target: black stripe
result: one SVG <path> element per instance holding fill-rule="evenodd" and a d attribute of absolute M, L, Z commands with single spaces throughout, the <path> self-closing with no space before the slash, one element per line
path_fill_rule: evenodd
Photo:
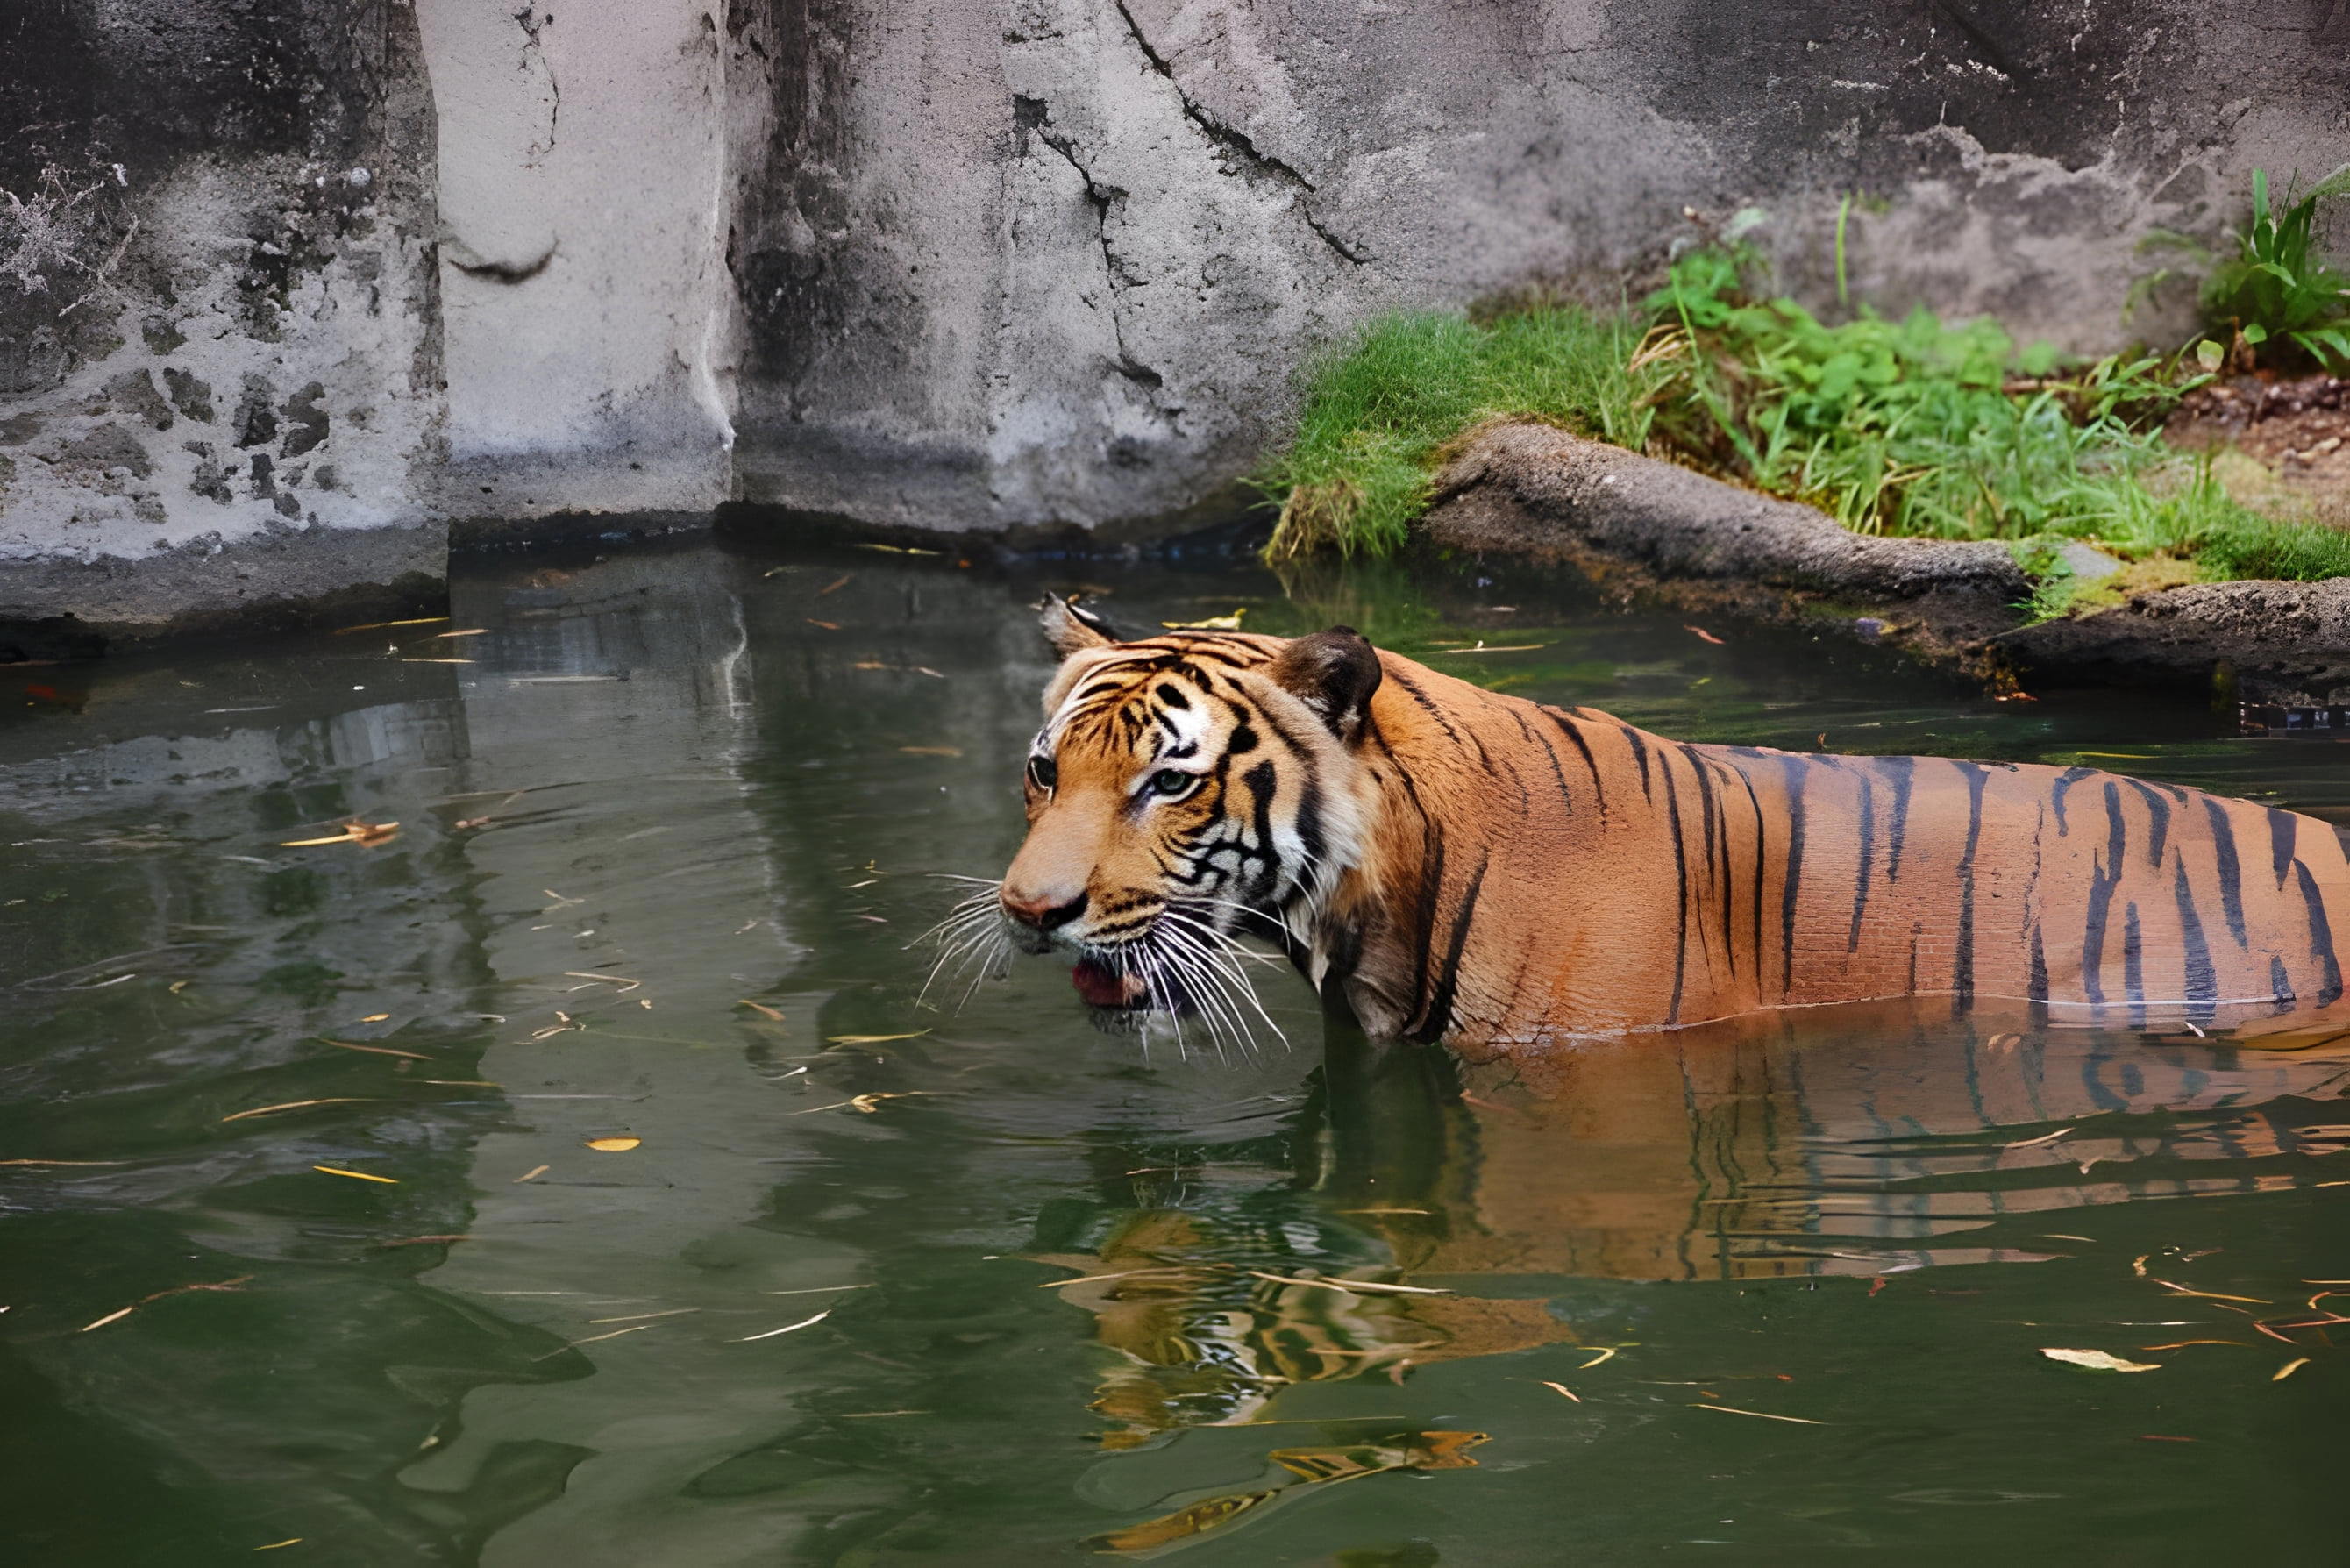
<path fill-rule="evenodd" d="M 2083 953 L 2083 987 L 2087 1001 L 2094 1004 L 2103 1004 L 2102 974 L 2103 951 L 2112 898 L 2119 884 L 2126 836 L 2116 784 L 2108 782 L 2104 792 L 2110 833 L 2104 862 L 2093 875 L 2085 924 Z"/>
<path fill-rule="evenodd" d="M 1726 843 L 1717 858 L 1718 828 L 1723 826 L 1723 814 L 1718 805 L 1709 762 L 1692 747 L 1683 743 L 1678 749 L 1691 769 L 1694 784 L 1700 801 L 1700 837 L 1709 888 L 1724 917 L 1723 954 L 1730 973 L 1735 974 L 1735 957 L 1730 932 L 1730 907 L 1727 896 L 1727 857 Z M 1710 950 L 1711 938 L 1707 934 L 1704 941 Z"/>
<path fill-rule="evenodd" d="M 2137 791 L 2146 802 L 2150 818 L 2150 837 L 2147 854 L 2149 867 L 2158 869 L 2161 863 L 2170 821 L 2170 804 L 2161 794 L 2141 782 L 2134 779 L 2124 779 L 2125 783 Z"/>
<path fill-rule="evenodd" d="M 2202 800 L 2211 826 L 2223 910 L 2230 934 L 2241 949 L 2249 945 L 2241 894 L 2241 867 L 2231 819 L 2220 802 L 2207 795 Z"/>
<path fill-rule="evenodd" d="M 2058 822 L 2060 836 L 2068 836 L 2069 829 L 2065 813 L 2065 799 L 2070 788 L 2075 784 L 2095 775 L 2095 770 L 2074 765 L 2058 775 L 2052 787 L 2050 803 Z"/>
<path fill-rule="evenodd" d="M 1418 1032 L 1411 1036 L 1422 1043 L 1432 1043 L 1440 1038 L 1450 1025 L 1458 990 L 1460 971 L 1488 859 L 1482 858 L 1461 897 L 1450 936 L 1442 973 L 1419 1018 Z M 1419 984 L 1425 989 L 1426 978 L 1423 974 Z"/>
<path fill-rule="evenodd" d="M 2311 959 L 2318 965 L 2321 985 L 2314 1002 L 2321 1007 L 2330 1005 L 2342 996 L 2344 989 L 2342 972 L 2334 948 L 2327 914 L 2316 883 L 2306 865 L 2296 859 L 2292 863 L 2309 917 Z"/>
<path fill-rule="evenodd" d="M 2271 982 L 2273 1000 L 2282 1006 L 2288 1006 L 2297 1000 L 2281 956 L 2271 954 Z"/>
<path fill-rule="evenodd" d="M 1668 798 L 1668 821 L 1672 841 L 1677 894 L 1677 929 L 1673 983 L 1666 1023 L 1677 1024 L 1684 990 L 1688 940 L 1690 890 L 1677 789 L 1667 756 L 1659 757 Z"/>
<path fill-rule="evenodd" d="M 1960 761 L 1954 763 L 1967 781 L 1970 800 L 1968 830 L 1965 847 L 1957 868 L 1960 895 L 1958 945 L 1953 974 L 1954 1011 L 1961 1013 L 1970 1010 L 1975 988 L 1975 887 L 1974 864 L 1982 826 L 1983 795 L 1987 774 L 1982 765 Z"/>
<path fill-rule="evenodd" d="M 1530 745 L 1537 745 L 1544 752 L 1559 792 L 1561 801 L 1565 805 L 1568 814 L 1572 815 L 1572 803 L 1557 755 L 1546 737 L 1540 736 L 1528 725 L 1519 704 L 1513 702 L 1508 711 Z"/>
<path fill-rule="evenodd" d="M 1754 820 L 1754 866 L 1751 887 L 1752 942 L 1755 970 L 1755 982 L 1758 992 L 1764 979 L 1762 937 L 1763 888 L 1766 867 L 1767 835 L 1763 814 L 1751 778 L 1734 764 L 1730 764 L 1747 794 Z"/>
<path fill-rule="evenodd" d="M 2045 1004 L 2049 996 L 2049 981 L 2042 928 L 2035 920 L 2030 931 L 2028 1000 L 2036 1004 Z"/>
<path fill-rule="evenodd" d="M 1856 883 L 1847 938 L 1847 953 L 1856 951 L 1857 941 L 1869 896 L 1874 848 L 1875 813 L 1873 781 L 1864 775 L 1859 782 L 1861 791 Z"/>
<path fill-rule="evenodd" d="M 1573 743 L 1582 757 L 1591 776 L 1595 793 L 1595 800 L 1604 817 L 1606 811 L 1604 784 L 1592 749 L 1581 732 L 1577 723 L 1558 711 L 1545 707 L 1542 711 Z"/>
<path fill-rule="evenodd" d="M 1805 807 L 1803 792 L 1809 766 L 1804 758 L 1793 754 L 1780 757 L 1782 772 L 1788 789 L 1789 846 L 1782 883 L 1781 904 L 1783 966 L 1783 994 L 1792 992 L 1792 954 L 1805 836 Z"/>
<path fill-rule="evenodd" d="M 1898 880 L 1906 836 L 1906 826 L 1914 779 L 1915 758 L 1897 756 L 1875 759 L 1874 765 L 1891 774 L 1894 794 L 1893 811 L 1887 832 L 1888 850 L 1887 880 L 1891 882 Z"/>
<path fill-rule="evenodd" d="M 2174 874 L 2174 894 L 2182 933 L 2186 1000 L 2199 1005 L 2199 1016 L 2207 1020 L 2217 999 L 2217 983 L 2211 956 L 2188 879 L 2183 856 Z"/>
<path fill-rule="evenodd" d="M 2278 890 L 2283 889 L 2287 873 L 2293 861 L 2293 853 L 2298 820 L 2291 814 L 2270 807 L 2267 812 L 2269 821 L 2273 878 Z"/>
<path fill-rule="evenodd" d="M 1644 799 L 1653 800 L 1648 751 L 1638 731 L 1626 724 L 1621 731 L 1638 765 Z"/>
<path fill-rule="evenodd" d="M 1168 707 L 1181 711 L 1189 710 L 1191 704 L 1179 689 L 1170 683 L 1161 683 L 1155 688 L 1155 693 Z"/>
<path fill-rule="evenodd" d="M 1387 679 L 1403 690 L 1435 721 L 1445 734 L 1458 745 L 1463 743 L 1463 736 L 1453 726 L 1441 708 L 1408 675 L 1398 670 L 1384 670 Z M 1482 744 L 1476 747 L 1482 754 Z"/>

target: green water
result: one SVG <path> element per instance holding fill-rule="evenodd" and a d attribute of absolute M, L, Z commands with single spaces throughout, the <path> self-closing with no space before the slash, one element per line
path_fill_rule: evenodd
<path fill-rule="evenodd" d="M 463 1563 L 555 1568 L 1095 1562 L 1103 1539 L 1208 1505 L 1126 1542 L 1199 1565 L 1607 1564 L 1660 1561 L 2159 1563 L 2341 1560 L 2345 1366 L 2320 1327 L 2259 1331 L 2350 1271 L 2343 1063 L 2163 1048 L 2081 1029 L 2017 1034 L 1898 1008 L 1805 1013 L 1462 1073 L 1441 1051 L 1374 1049 L 1272 969 L 1261 988 L 1289 1044 L 1227 1062 L 1095 1031 L 1055 965 L 920 1003 L 927 956 L 906 944 L 1018 843 L 1016 771 L 1048 665 L 1024 607 L 1043 588 L 1094 585 L 1129 627 L 1247 610 L 1252 630 L 1348 623 L 1467 676 L 1698 740 L 2093 763 L 2334 815 L 2350 812 L 2350 774 L 2332 746 L 2238 739 L 2203 706 L 2095 693 L 2001 705 L 1866 651 L 1793 635 L 1613 613 L 1565 587 L 1468 571 L 1334 575 L 1297 592 L 1241 564 L 1040 566 L 1024 576 L 868 549 L 780 557 L 702 549 L 466 569 L 447 622 L 0 673 L 0 1558 L 36 1565 Z M 2103 1375 L 2049 1361 L 2042 1347 L 2106 1350 L 2160 1370 Z M 1451 1294 L 1342 1293 L 1292 1281 L 1347 1272 Z M 296 847 L 354 817 L 400 826 L 384 842 Z"/>

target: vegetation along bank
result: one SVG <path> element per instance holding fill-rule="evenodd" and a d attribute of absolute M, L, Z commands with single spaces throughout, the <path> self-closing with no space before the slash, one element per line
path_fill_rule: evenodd
<path fill-rule="evenodd" d="M 1923 310 L 1892 321 L 1861 305 L 1833 323 L 1769 289 L 1755 258 L 1731 240 L 1687 252 L 1638 306 L 1611 311 L 1544 299 L 1467 314 L 1390 314 L 1311 368 L 1296 432 L 1258 477 L 1282 509 L 1270 556 L 1396 552 L 1419 535 L 1448 546 L 1570 561 L 1639 592 L 1835 621 L 2012 686 L 2019 677 L 2220 678 L 2269 700 L 2321 703 L 2350 679 L 2350 607 L 2334 579 L 2350 578 L 2350 280 L 2318 257 L 2313 234 L 2320 203 L 2350 191 L 2348 167 L 2278 206 L 2256 174 L 2250 222 L 2224 259 L 2199 256 L 2204 331 L 2176 348 L 2067 364 L 2043 345 L 2019 348 L 1994 320 L 1950 324 Z"/>

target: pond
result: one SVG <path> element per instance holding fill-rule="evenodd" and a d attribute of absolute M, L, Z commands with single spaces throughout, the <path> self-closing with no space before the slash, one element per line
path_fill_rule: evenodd
<path fill-rule="evenodd" d="M 460 570 L 450 620 L 154 652 L 0 678 L 0 1455 L 10 1561 L 61 1565 L 299 1563 L 1006 1565 L 1169 1556 L 1207 1566 L 1615 1563 L 1712 1553 L 1751 1561 L 2213 1563 L 2339 1554 L 2345 1369 L 2308 1301 L 2350 1276 L 2345 1060 L 2157 1045 L 2095 1029 L 2021 1030 L 1928 1006 L 1827 1010 L 1564 1051 L 1510 1069 L 1367 1043 L 1276 967 L 1258 985 L 1284 1040 L 1224 1055 L 1095 1029 L 1054 963 L 925 994 L 924 929 L 1018 845 L 1017 772 L 1050 664 L 1027 608 L 1044 588 L 1088 588 L 1128 628 L 1229 615 L 1276 633 L 1343 623 L 1469 678 L 1702 741 L 2099 764 L 2332 815 L 2350 814 L 2350 772 L 2329 744 L 2241 738 L 2205 704 L 2093 692 L 2000 703 L 1857 645 L 1613 608 L 1579 585 L 1461 566 L 1329 568 L 1287 583 L 1229 552 L 1021 566 L 823 544 L 789 553 L 706 544 L 594 558 L 476 559 Z M 2104 1373 L 2050 1360 L 2043 1348 L 2097 1350 L 2158 1371 Z"/>

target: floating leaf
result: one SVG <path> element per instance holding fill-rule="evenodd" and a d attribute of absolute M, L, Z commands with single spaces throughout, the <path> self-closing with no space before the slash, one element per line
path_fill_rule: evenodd
<path fill-rule="evenodd" d="M 596 1138 L 587 1140 L 585 1147 L 601 1152 L 623 1152 L 635 1149 L 640 1146 L 642 1140 L 639 1137 L 631 1136 Z"/>
<path fill-rule="evenodd" d="M 785 1015 L 780 1010 L 746 999 L 738 999 L 738 1004 L 751 1009 L 772 1022 L 781 1023 L 785 1022 Z"/>
<path fill-rule="evenodd" d="M 78 1332 L 87 1333 L 111 1324 L 128 1316 L 136 1310 L 136 1306 L 127 1306 L 87 1324 Z"/>
<path fill-rule="evenodd" d="M 1683 629 L 1691 633 L 1709 644 L 1717 645 L 1727 645 L 1725 639 L 1701 628 L 1692 625 L 1685 625 Z"/>
<path fill-rule="evenodd" d="M 810 1317 L 789 1325 L 737 1339 L 733 1343 L 746 1343 L 765 1339 L 790 1333 L 811 1326 L 831 1315 L 831 1309 L 827 1309 Z"/>
<path fill-rule="evenodd" d="M 368 1173 L 315 1164 L 313 1169 L 323 1173 L 383 1184 L 399 1184 L 396 1179 Z"/>
<path fill-rule="evenodd" d="M 1247 607 L 1243 607 L 1226 615 L 1191 621 L 1161 621 L 1162 627 L 1169 629 L 1186 629 L 1235 631 L 1240 629 Z"/>
<path fill-rule="evenodd" d="M 2159 1369 L 2159 1365 L 2132 1362 L 2102 1351 L 2078 1349 L 2042 1347 L 2041 1354 L 2051 1359 L 2092 1370 L 2129 1373 L 2149 1372 Z"/>
<path fill-rule="evenodd" d="M 523 1175 L 513 1179 L 513 1185 L 530 1181 L 544 1174 L 551 1168 L 547 1165 L 542 1164 Z"/>
<path fill-rule="evenodd" d="M 2299 1369 L 2309 1364 L 2310 1358 L 2301 1357 L 2286 1364 L 2272 1376 L 2272 1382 L 2281 1381 L 2290 1376 Z"/>
<path fill-rule="evenodd" d="M 851 1034 L 827 1037 L 828 1044 L 845 1045 L 867 1045 L 918 1038 L 932 1032 L 927 1029 L 901 1033 L 876 1034 Z"/>
<path fill-rule="evenodd" d="M 1551 1389 L 1573 1402 L 1581 1403 L 1581 1398 L 1561 1384 L 1547 1380 L 1543 1380 L 1543 1386 Z"/>

